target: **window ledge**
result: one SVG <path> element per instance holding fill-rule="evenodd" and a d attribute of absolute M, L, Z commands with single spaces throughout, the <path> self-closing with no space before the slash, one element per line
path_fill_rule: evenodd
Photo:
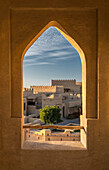
<path fill-rule="evenodd" d="M 86 150 L 86 149 L 83 144 L 79 141 L 47 141 L 41 142 L 43 141 L 38 142 L 37 140 L 37 142 L 31 141 L 25 141 L 23 145 L 23 148 L 21 149 L 30 150 Z"/>

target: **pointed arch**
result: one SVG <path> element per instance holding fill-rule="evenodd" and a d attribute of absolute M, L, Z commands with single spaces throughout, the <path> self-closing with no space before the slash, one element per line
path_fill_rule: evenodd
<path fill-rule="evenodd" d="M 27 51 L 32 45 L 42 34 L 43 33 L 50 27 L 52 26 L 56 28 L 69 42 L 76 50 L 78 53 L 81 59 L 82 67 L 82 115 L 80 117 L 80 121 L 81 119 L 80 123 L 83 127 L 84 125 L 84 130 L 81 130 L 81 141 L 84 146 L 87 147 L 87 135 L 86 133 L 87 129 L 86 108 L 86 62 L 85 55 L 81 48 L 80 47 L 76 42 L 65 30 L 59 23 L 55 21 L 52 21 L 50 22 L 35 36 L 25 48 L 22 55 L 21 62 L 22 63 L 23 63 L 23 59 L 25 54 Z M 21 66 L 21 70 L 22 76 L 21 74 L 22 84 L 22 99 L 23 97 L 23 74 L 22 70 L 23 70 Z M 22 108 L 22 119 L 23 117 L 22 126 L 23 124 L 24 119 L 23 112 L 23 106 Z M 23 138 L 24 134 L 24 130 L 23 129 L 22 138 L 22 143 L 23 145 L 24 136 Z M 23 67 L 23 64 L 22 65 Z"/>
<path fill-rule="evenodd" d="M 69 35 L 63 27 L 56 21 L 50 21 L 39 33 L 35 36 L 25 48 L 23 52 L 21 60 L 22 60 L 23 63 L 23 60 L 24 56 L 27 51 L 38 38 L 50 27 L 52 26 L 56 28 L 69 42 L 76 50 L 78 52 L 81 59 L 82 67 L 82 113 L 83 111 L 85 118 L 86 116 L 86 61 L 85 56 L 83 51 L 73 38 Z"/>

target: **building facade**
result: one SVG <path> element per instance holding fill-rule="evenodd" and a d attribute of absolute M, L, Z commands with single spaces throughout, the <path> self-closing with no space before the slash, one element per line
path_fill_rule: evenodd
<path fill-rule="evenodd" d="M 53 132 L 49 129 L 42 129 L 44 130 L 39 130 L 38 132 L 38 130 L 34 132 L 35 131 L 26 130 L 25 135 L 25 140 L 30 141 L 40 141 L 38 142 L 43 141 L 80 141 L 80 133 L 74 133 L 73 131 L 73 133 L 68 130 L 66 130 L 63 132 Z"/>
<path fill-rule="evenodd" d="M 25 124 L 26 122 L 28 123 L 31 121 L 37 120 L 35 119 L 38 118 L 40 114 L 40 109 L 44 108 L 46 105 L 51 106 L 58 105 L 61 110 L 61 118 L 66 118 L 71 114 L 75 113 L 76 112 L 80 114 L 81 114 L 82 100 L 82 93 L 81 88 L 82 84 L 81 82 L 78 86 L 76 83 L 76 80 L 52 80 L 52 86 L 32 86 L 29 88 L 24 88 L 23 95 L 23 105 L 25 120 Z M 30 118 L 30 114 L 32 118 L 32 114 L 34 118 L 32 119 L 31 120 Z M 28 116 L 28 120 L 27 122 L 27 118 Z"/>

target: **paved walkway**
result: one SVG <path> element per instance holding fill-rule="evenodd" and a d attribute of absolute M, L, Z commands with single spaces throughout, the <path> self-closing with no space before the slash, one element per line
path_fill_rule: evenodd
<path fill-rule="evenodd" d="M 77 124 L 75 125 L 80 125 L 80 118 L 72 119 L 73 120 L 64 118 L 62 120 L 64 121 L 57 124 L 58 125 L 66 125 L 70 123 Z M 40 119 L 38 119 L 35 121 L 27 124 L 30 125 L 44 125 L 46 123 L 41 122 Z M 55 125 L 56 125 L 56 124 L 55 123 Z"/>
<path fill-rule="evenodd" d="M 64 121 L 57 124 L 60 125 L 66 125 L 70 123 L 71 123 L 75 124 L 80 125 L 80 118 L 72 119 L 72 120 L 64 118 L 62 120 Z"/>

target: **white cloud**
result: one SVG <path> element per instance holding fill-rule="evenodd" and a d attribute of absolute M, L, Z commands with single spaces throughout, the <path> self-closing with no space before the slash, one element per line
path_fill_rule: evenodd
<path fill-rule="evenodd" d="M 34 66 L 39 65 L 54 65 L 55 63 L 50 62 L 52 63 L 49 62 L 37 62 L 35 63 L 25 64 L 24 67 Z"/>
<path fill-rule="evenodd" d="M 57 64 L 55 63 L 59 60 L 65 60 L 70 59 L 76 57 L 77 57 L 78 54 L 76 50 L 72 46 L 57 30 L 58 29 L 53 28 L 49 28 L 37 39 L 33 45 L 29 48 L 24 57 L 23 64 L 25 67 L 37 65 L 46 65 Z"/>

